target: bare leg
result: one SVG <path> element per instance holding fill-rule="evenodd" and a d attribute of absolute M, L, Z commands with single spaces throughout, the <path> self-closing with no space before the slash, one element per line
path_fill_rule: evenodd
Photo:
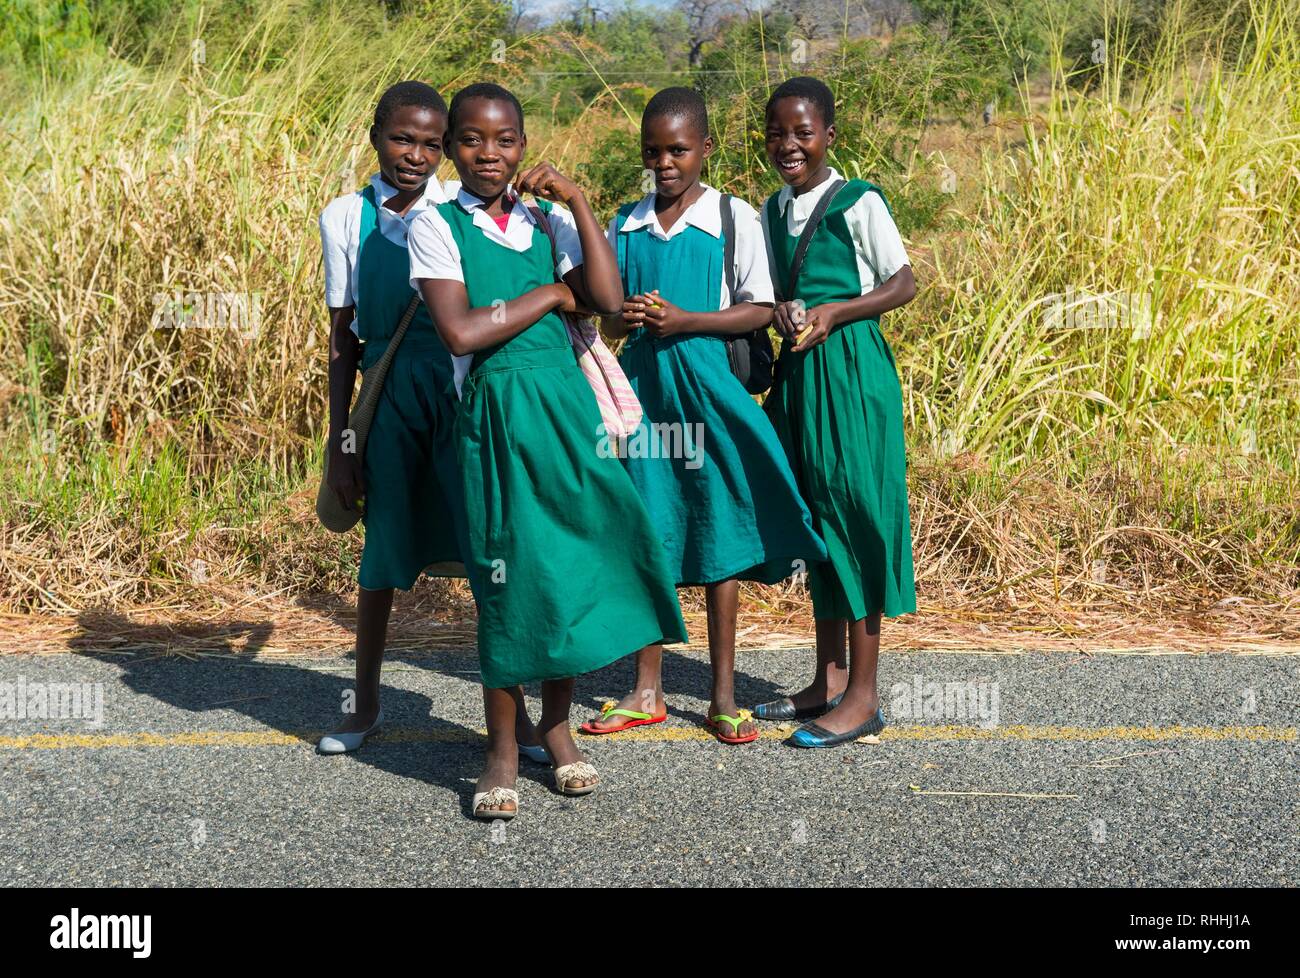
<path fill-rule="evenodd" d="M 515 738 L 518 745 L 534 746 L 539 743 L 535 727 L 528 715 L 523 693 L 523 686 L 517 686 L 510 689 L 509 692 L 515 704 Z"/>
<path fill-rule="evenodd" d="M 738 601 L 738 582 L 735 578 L 706 585 L 708 631 L 712 676 L 712 697 L 708 714 L 710 718 L 720 714 L 735 717 L 738 711 L 734 688 L 735 635 Z M 745 720 L 733 731 L 730 723 L 720 723 L 721 732 L 726 735 L 741 737 L 750 735 L 758 729 L 753 721 Z"/>
<path fill-rule="evenodd" d="M 636 653 L 636 681 L 633 689 L 618 702 L 617 707 L 635 712 L 647 713 L 654 717 L 663 716 L 666 711 L 662 682 L 662 667 L 663 645 L 656 643 L 643 648 Z M 618 728 L 626 723 L 628 718 L 620 715 L 615 715 L 603 722 L 597 720 L 589 721 L 598 729 Z"/>
<path fill-rule="evenodd" d="M 379 708 L 380 674 L 386 642 L 386 635 L 394 594 L 393 589 L 371 590 L 360 588 L 358 592 L 356 648 L 355 711 L 345 716 L 343 722 L 335 732 L 340 733 L 362 732 L 375 722 Z"/>
<path fill-rule="evenodd" d="M 542 686 L 543 712 L 537 731 L 556 768 L 585 759 L 573 739 L 569 719 L 574 682 L 573 678 L 543 681 Z M 573 789 L 595 783 L 596 779 L 575 779 L 570 782 Z"/>
<path fill-rule="evenodd" d="M 881 615 L 877 613 L 851 623 L 848 628 L 851 665 L 847 688 L 840 705 L 816 721 L 819 726 L 834 733 L 846 733 L 866 722 L 878 710 L 877 672 L 880 635 Z"/>
<path fill-rule="evenodd" d="M 484 688 L 483 693 L 488 736 L 486 764 L 476 786 L 476 793 L 485 793 L 496 787 L 513 788 L 517 777 L 518 763 L 518 748 L 515 736 L 517 718 L 516 697 L 520 694 L 519 687 L 499 689 Z M 493 806 L 483 806 L 482 811 L 513 811 L 516 807 L 512 801 Z"/>
<path fill-rule="evenodd" d="M 844 691 L 849 681 L 848 662 L 845 649 L 846 623 L 844 619 L 819 619 L 815 621 L 816 633 L 816 671 L 811 684 L 790 697 L 797 709 L 806 709 L 822 706 Z"/>

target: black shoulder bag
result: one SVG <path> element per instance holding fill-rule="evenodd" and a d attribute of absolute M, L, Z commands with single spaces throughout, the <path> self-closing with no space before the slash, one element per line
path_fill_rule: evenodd
<path fill-rule="evenodd" d="M 773 380 L 774 352 L 768 328 L 763 327 L 749 333 L 727 336 L 725 342 L 730 369 L 748 393 L 755 395 L 764 393 L 771 388 Z M 735 249 L 735 224 L 730 195 L 722 194 L 720 198 L 721 223 L 724 240 L 724 276 L 731 300 L 734 305 L 736 288 L 734 267 Z"/>

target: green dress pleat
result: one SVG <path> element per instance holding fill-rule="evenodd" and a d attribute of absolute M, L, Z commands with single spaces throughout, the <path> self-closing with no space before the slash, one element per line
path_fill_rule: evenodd
<path fill-rule="evenodd" d="M 821 345 L 802 353 L 792 353 L 784 341 L 777 365 L 775 384 L 765 405 L 787 452 L 799 486 L 812 511 L 814 526 L 826 543 L 830 561 L 810 568 L 809 581 L 815 618 L 857 620 L 878 612 L 890 617 L 916 611 L 906 473 L 902 397 L 893 354 L 874 318 L 838 325 Z M 881 191 L 865 181 L 853 180 L 840 191 L 811 240 L 795 296 L 811 306 L 856 298 L 861 294 L 854 244 L 844 214 L 864 193 Z M 789 234 L 774 194 L 766 204 L 768 233 L 782 294 L 788 296 L 788 274 L 798 238 Z"/>
<path fill-rule="evenodd" d="M 620 461 L 598 451 L 601 419 L 596 399 L 578 365 L 562 319 L 552 312 L 507 342 L 477 353 L 463 384 L 455 431 L 467 511 L 467 572 L 478 607 L 478 643 L 482 681 L 489 688 L 582 675 L 655 641 L 685 642 L 686 635 L 672 576 L 646 510 Z M 532 227 L 532 248 L 522 253 L 488 239 L 458 202 L 438 206 L 459 247 L 470 307 L 478 308 L 514 298 L 554 280 L 550 243 L 541 228 Z"/>
<path fill-rule="evenodd" d="M 391 588 L 410 589 L 424 570 L 431 576 L 465 576 L 460 566 L 464 515 L 452 428 L 455 413 L 451 358 L 437 335 L 426 308 L 421 303 L 392 361 L 376 408 L 362 461 L 365 483 L 364 544 L 358 578 L 361 587 L 372 590 Z M 367 369 L 381 357 L 413 293 L 409 283 L 409 255 L 406 248 L 388 240 L 378 228 L 373 188 L 362 191 L 358 276 L 361 283 L 356 308 L 358 334 L 363 343 L 362 370 Z"/>
<path fill-rule="evenodd" d="M 827 557 L 772 425 L 729 368 L 724 340 L 718 336 L 684 335 L 658 339 L 640 327 L 632 331 L 619 358 L 644 411 L 641 429 L 629 438 L 626 466 L 661 536 L 678 585 L 706 584 L 733 577 L 772 584 Z M 635 204 L 620 210 L 617 254 L 627 296 L 658 290 L 669 302 L 692 312 L 717 312 L 724 271 L 724 241 L 690 224 L 667 241 L 652 234 L 647 226 L 628 232 L 620 230 Z"/>

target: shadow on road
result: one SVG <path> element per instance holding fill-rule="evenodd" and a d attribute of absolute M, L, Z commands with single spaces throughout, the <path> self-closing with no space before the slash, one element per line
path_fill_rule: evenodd
<path fill-rule="evenodd" d="M 598 712 L 604 701 L 619 699 L 633 687 L 635 678 L 634 656 L 630 654 L 608 666 L 578 678 L 575 684 L 573 722 L 575 726 Z M 711 694 L 711 669 L 708 660 L 667 648 L 664 653 L 663 667 L 668 713 L 691 722 L 704 723 L 703 713 L 674 706 L 674 693 L 689 693 L 707 702 Z M 390 647 L 385 656 L 385 663 L 397 662 L 434 671 L 455 679 L 477 683 L 479 676 L 473 646 L 414 650 L 391 647 L 402 634 L 399 628 L 390 630 Z M 786 691 L 768 680 L 750 675 L 738 668 L 735 674 L 736 700 L 743 707 L 785 696 Z M 326 616 L 337 625 L 355 631 L 355 613 L 352 603 L 329 598 L 305 597 L 298 602 L 315 613 Z M 418 608 L 418 601 L 399 592 L 394 605 L 394 617 L 404 610 L 403 605 L 409 602 Z M 533 685 L 526 691 L 535 695 L 539 690 Z M 354 652 L 346 655 L 348 662 L 354 661 Z"/>
<path fill-rule="evenodd" d="M 255 663 L 249 660 L 266 644 L 274 629 L 271 621 L 224 621 L 148 627 L 112 612 L 98 611 L 79 615 L 80 635 L 69 640 L 69 651 L 88 653 L 92 634 L 96 657 L 120 667 L 123 681 L 130 689 L 197 716 L 217 710 L 232 710 L 270 728 L 293 735 L 325 732 L 336 724 L 345 692 L 354 686 L 351 674 L 324 672 L 287 663 Z M 474 729 L 432 715 L 433 702 L 428 696 L 386 685 L 381 694 L 388 726 L 418 726 L 447 731 L 449 743 L 387 744 L 384 749 L 365 749 L 346 756 L 319 756 L 320 763 L 363 763 L 402 777 L 431 783 L 465 795 L 467 779 L 477 778 L 485 738 Z M 204 638 L 205 651 L 197 655 L 166 650 L 179 637 Z M 105 633 L 131 637 L 120 652 L 103 650 Z M 201 729 L 212 725 L 202 720 L 194 728 Z"/>

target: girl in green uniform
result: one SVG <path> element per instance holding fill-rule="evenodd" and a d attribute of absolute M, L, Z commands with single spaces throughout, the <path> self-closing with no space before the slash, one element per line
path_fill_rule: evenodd
<path fill-rule="evenodd" d="M 620 209 L 610 228 L 627 298 L 621 316 L 605 321 L 612 336 L 630 335 L 619 359 L 644 409 L 643 430 L 630 440 L 625 463 L 663 540 L 678 586 L 705 586 L 713 683 L 707 722 L 721 741 L 747 743 L 760 735 L 747 710 L 738 710 L 734 693 L 734 651 L 739 579 L 774 583 L 827 556 L 772 426 L 729 367 L 725 338 L 769 326 L 773 295 L 759 214 L 748 204 L 700 183 L 701 169 L 713 149 L 703 97 L 689 88 L 668 88 L 656 94 L 647 105 L 641 123 L 642 162 L 655 177 L 655 192 Z M 662 647 L 654 645 L 638 654 L 636 689 L 581 729 L 599 735 L 666 719 L 661 673 Z"/>
<path fill-rule="evenodd" d="M 557 788 L 568 795 L 593 791 L 599 778 L 573 742 L 568 722 L 574 678 L 651 643 L 686 641 L 685 629 L 663 550 L 633 484 L 618 459 L 599 452 L 600 408 L 578 364 L 560 312 L 583 307 L 607 316 L 621 310 L 623 296 L 615 258 L 583 193 L 545 162 L 530 169 L 511 186 L 526 149 L 523 113 L 515 97 L 498 85 L 479 83 L 462 90 L 452 100 L 446 139 L 463 185 L 454 200 L 424 212 L 411 226 L 411 284 L 419 289 L 452 356 L 460 401 L 454 430 L 467 517 L 465 565 L 479 610 L 478 643 L 489 739 L 487 764 L 478 784 L 473 811 L 480 818 L 509 818 L 518 810 L 515 684 L 541 680 L 543 711 L 537 731 L 554 764 Z M 556 247 L 519 198 L 531 192 L 549 217 Z"/>
<path fill-rule="evenodd" d="M 355 699 L 343 705 L 347 714 L 341 728 L 321 740 L 321 753 L 332 754 L 354 751 L 383 723 L 379 700 L 381 666 L 394 588 L 408 590 L 426 569 L 431 576 L 464 576 L 461 560 L 463 523 L 460 482 L 450 430 L 455 408 L 448 395 L 453 363 L 424 306 L 419 306 L 391 364 L 373 419 L 363 459 L 357 458 L 346 422 L 357 369 L 365 370 L 380 359 L 414 293 L 409 283 L 407 237 L 409 226 L 421 212 L 447 199 L 434 173 L 442 159 L 448 107 L 429 85 L 409 80 L 390 87 L 377 102 L 370 137 L 380 169 L 363 190 L 332 200 L 320 217 L 326 295 L 331 324 L 329 351 L 329 483 L 348 509 L 364 503 L 365 538 L 359 573 Z M 541 760 L 545 759 L 523 709 L 520 689 L 520 745 Z"/>
<path fill-rule="evenodd" d="M 833 97 L 823 82 L 807 77 L 786 81 L 771 94 L 766 111 L 766 153 L 787 186 L 767 200 L 762 218 L 779 299 L 774 318 L 784 340 L 767 406 L 829 555 L 829 561 L 808 569 L 817 635 L 817 671 L 812 684 L 787 699 L 760 705 L 754 712 L 761 719 L 819 718 L 795 731 L 789 742 L 802 747 L 832 747 L 884 729 L 876 683 L 880 619 L 916 611 L 906 479 L 901 391 L 893 356 L 879 326 L 879 316 L 910 301 L 915 294 L 915 278 L 880 189 L 862 180 L 843 182 L 825 160 L 835 138 Z M 827 193 L 834 194 L 810 239 L 793 292 L 789 278 L 801 232 Z M 844 647 L 847 634 L 851 668 L 846 672 Z"/>

